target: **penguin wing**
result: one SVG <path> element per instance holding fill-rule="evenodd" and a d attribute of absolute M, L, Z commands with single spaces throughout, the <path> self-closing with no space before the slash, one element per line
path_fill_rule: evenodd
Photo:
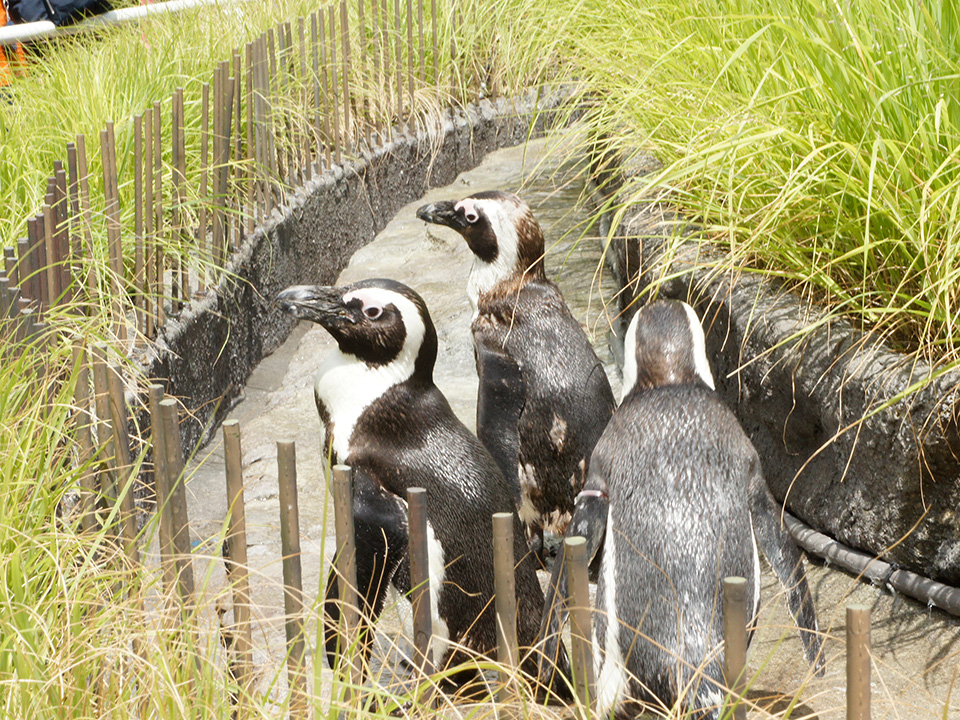
<path fill-rule="evenodd" d="M 759 546 L 770 563 L 787 592 L 789 608 L 799 628 L 803 647 L 808 660 L 814 666 L 818 676 L 822 676 L 824 671 L 822 644 L 815 611 L 802 562 L 802 554 L 786 530 L 779 522 L 779 509 L 759 469 L 759 461 L 754 457 L 751 462 L 751 476 L 749 482 L 749 508 L 752 526 Z"/>
<path fill-rule="evenodd" d="M 361 470 L 354 468 L 354 526 L 355 530 L 357 585 L 361 611 L 360 626 L 361 650 L 364 660 L 369 658 L 373 637 L 371 626 L 382 611 L 389 584 L 396 581 L 395 575 L 403 559 L 407 556 L 408 542 L 408 519 L 406 502 L 383 488 L 372 476 Z M 337 654 L 346 647 L 340 633 L 339 579 L 334 566 L 328 578 L 324 602 L 324 643 L 329 666 L 335 668 Z"/>
<path fill-rule="evenodd" d="M 493 457 L 507 481 L 517 507 L 521 501 L 518 464 L 519 458 L 519 420 L 525 404 L 526 387 L 520 366 L 511 356 L 504 352 L 496 341 L 481 332 L 475 332 L 476 363 L 479 377 L 477 412 L 477 436 Z"/>
<path fill-rule="evenodd" d="M 567 615 L 566 599 L 569 593 L 565 563 L 565 543 L 561 547 L 545 592 L 544 607 L 538 639 L 538 646 L 541 652 L 538 656 L 540 682 L 548 687 L 552 686 L 552 677 L 558 664 L 558 654 L 561 648 L 560 632 Z M 563 537 L 585 537 L 587 561 L 590 566 L 601 551 L 606 529 L 609 505 L 609 498 L 594 475 L 588 482 L 584 490 L 577 496 L 572 517 Z"/>

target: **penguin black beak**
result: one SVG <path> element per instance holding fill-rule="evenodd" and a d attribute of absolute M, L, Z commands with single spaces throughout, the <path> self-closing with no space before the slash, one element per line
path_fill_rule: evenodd
<path fill-rule="evenodd" d="M 344 322 L 355 323 L 352 311 L 342 302 L 343 293 L 341 288 L 322 286 L 299 285 L 290 287 L 280 292 L 276 298 L 282 310 L 302 319 L 306 319 L 321 325 L 329 330 L 334 326 Z"/>
<path fill-rule="evenodd" d="M 455 210 L 455 203 L 452 201 L 441 201 L 421 206 L 418 210 L 416 214 L 418 218 L 426 222 L 446 226 L 451 228 L 461 233 L 468 225 L 464 217 Z"/>

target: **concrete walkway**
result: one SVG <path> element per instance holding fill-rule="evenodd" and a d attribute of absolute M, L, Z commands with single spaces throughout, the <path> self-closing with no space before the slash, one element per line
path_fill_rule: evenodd
<path fill-rule="evenodd" d="M 573 249 L 585 216 L 579 201 L 584 187 L 576 166 L 546 158 L 551 140 L 540 140 L 521 147 L 495 152 L 478 169 L 463 174 L 453 185 L 431 191 L 423 199 L 403 209 L 373 243 L 357 252 L 339 279 L 341 284 L 368 277 L 390 277 L 411 285 L 425 298 L 438 331 L 440 350 L 435 380 L 463 421 L 474 428 L 477 381 L 469 332 L 470 308 L 464 291 L 471 253 L 455 233 L 417 221 L 413 212 L 423 202 L 456 198 L 485 189 L 514 189 L 532 205 L 544 227 L 548 243 L 547 271 L 559 284 L 602 355 L 619 398 L 619 376 L 609 349 L 602 297 L 611 298 L 615 289 L 600 260 L 600 241 L 592 236 Z M 833 639 L 826 643 L 828 670 L 824 679 L 811 679 L 778 584 L 765 568 L 761 622 L 748 658 L 749 669 L 760 672 L 752 686 L 771 710 L 785 710 L 780 693 L 799 692 L 800 702 L 791 717 L 843 718 L 844 714 L 844 603 L 855 601 L 874 608 L 874 718 L 960 718 L 960 623 L 938 612 L 928 612 L 911 601 L 894 599 L 841 573 L 813 565 L 809 572 L 822 627 Z M 334 547 L 332 505 L 327 503 L 317 415 L 312 394 L 313 374 L 333 343 L 322 328 L 301 322 L 284 345 L 256 369 L 231 417 L 240 420 L 250 563 L 254 574 L 255 661 L 267 682 L 283 667 L 284 647 L 276 457 L 277 440 L 296 440 L 304 590 L 309 604 L 314 602 Z M 219 435 L 193 463 L 188 487 L 191 525 L 197 540 L 198 559 L 215 552 L 226 511 L 222 442 Z M 198 579 L 205 577 L 210 608 L 223 585 L 221 564 L 215 560 L 198 569 Z M 322 671 L 320 694 L 329 692 L 329 671 Z M 283 693 L 285 682 L 282 676 L 271 692 Z M 401 620 L 394 614 L 385 624 L 396 628 Z M 308 637 L 316 637 L 313 623 Z"/>

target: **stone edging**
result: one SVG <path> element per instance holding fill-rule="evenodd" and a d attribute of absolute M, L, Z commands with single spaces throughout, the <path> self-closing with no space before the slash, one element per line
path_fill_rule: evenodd
<path fill-rule="evenodd" d="M 945 372 L 924 388 L 896 401 L 899 394 L 937 369 L 896 354 L 841 320 L 828 319 L 822 311 L 809 308 L 775 282 L 755 274 L 715 271 L 716 251 L 696 239 L 697 229 L 668 206 L 654 200 L 628 207 L 613 240 L 614 264 L 623 293 L 620 301 L 623 309 L 663 277 L 658 296 L 683 299 L 694 305 L 703 321 L 718 391 L 734 410 L 758 450 L 771 491 L 798 518 L 844 544 L 949 586 L 960 587 L 960 371 Z M 615 199 L 623 185 L 622 177 L 611 182 Z"/>
<path fill-rule="evenodd" d="M 553 92 L 479 103 L 458 111 L 447 111 L 435 126 L 401 134 L 380 148 L 328 170 L 291 195 L 286 204 L 248 237 L 230 260 L 223 280 L 203 298 L 188 305 L 179 318 L 171 318 L 141 364 L 145 376 L 165 385 L 167 393 L 178 398 L 183 405 L 181 430 L 184 449 L 189 452 L 215 429 L 239 395 L 256 364 L 283 343 L 296 321 L 273 304 L 276 293 L 292 284 L 332 284 L 355 250 L 371 241 L 401 207 L 421 196 L 427 188 L 452 182 L 460 173 L 477 165 L 488 152 L 541 135 L 563 116 L 557 112 L 569 94 L 562 88 Z M 133 427 L 149 428 L 149 417 L 141 413 Z"/>

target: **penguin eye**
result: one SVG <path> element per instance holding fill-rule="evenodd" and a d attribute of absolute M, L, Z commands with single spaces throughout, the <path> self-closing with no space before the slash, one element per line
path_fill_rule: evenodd
<path fill-rule="evenodd" d="M 363 313 L 365 317 L 372 320 L 376 320 L 382 315 L 383 311 L 380 306 L 372 305 L 363 307 Z"/>
<path fill-rule="evenodd" d="M 479 215 L 475 209 L 471 208 L 465 210 L 465 218 L 468 222 L 472 224 L 477 222 L 479 218 Z"/>

